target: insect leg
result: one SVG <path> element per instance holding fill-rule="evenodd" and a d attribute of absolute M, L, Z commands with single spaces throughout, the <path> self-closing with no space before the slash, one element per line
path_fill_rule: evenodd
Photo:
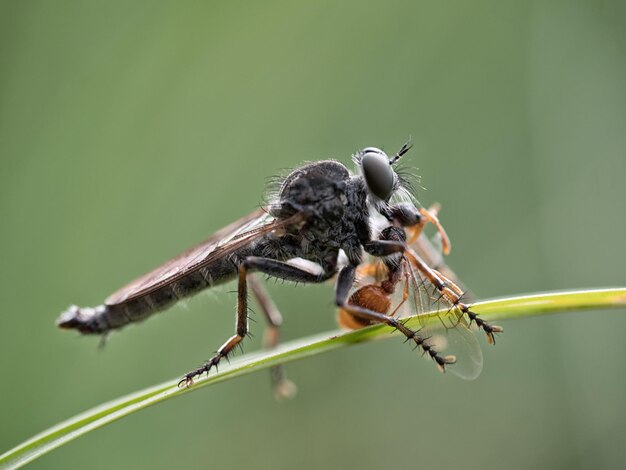
<path fill-rule="evenodd" d="M 391 255 L 397 253 L 401 253 L 405 250 L 405 246 L 403 242 L 392 240 L 371 240 L 363 245 L 364 250 L 369 254 L 376 257 L 382 257 Z"/>
<path fill-rule="evenodd" d="M 443 253 L 446 255 L 451 251 L 451 245 L 449 237 L 440 223 L 437 217 L 440 208 L 440 204 L 433 204 L 429 209 L 421 208 L 416 208 L 410 205 L 404 204 L 399 204 L 390 208 L 387 214 L 389 220 L 407 229 L 408 244 L 411 245 L 417 240 L 425 228 L 426 224 L 430 223 L 435 226 L 441 238 L 442 248 Z"/>
<path fill-rule="evenodd" d="M 394 317 L 398 310 L 406 303 L 409 298 L 409 283 L 405 275 L 405 279 L 403 291 L 403 295 L 401 300 L 391 313 L 389 315 L 392 317 Z"/>
<path fill-rule="evenodd" d="M 220 361 L 230 353 L 237 345 L 241 343 L 248 332 L 248 325 L 247 284 L 246 278 L 247 270 L 242 264 L 239 268 L 238 283 L 238 298 L 236 318 L 236 333 L 227 340 L 217 351 L 217 353 L 200 367 L 184 375 L 178 384 L 179 388 L 182 384 L 187 387 L 191 386 L 195 377 L 204 373 L 208 373 L 212 367 L 217 367 Z"/>
<path fill-rule="evenodd" d="M 227 340 L 212 358 L 200 367 L 184 375 L 178 385 L 191 386 L 195 377 L 208 372 L 233 350 L 237 345 L 241 343 L 248 332 L 248 322 L 247 276 L 248 272 L 260 271 L 271 276 L 290 281 L 316 283 L 324 282 L 335 274 L 332 270 L 327 270 L 319 274 L 312 273 L 296 266 L 269 258 L 250 256 L 241 262 L 238 269 L 238 297 L 236 323 L 236 334 Z"/>
<path fill-rule="evenodd" d="M 292 264 L 269 258 L 250 256 L 244 260 L 242 264 L 248 271 L 253 272 L 258 271 L 273 277 L 289 281 L 308 283 L 320 283 L 326 281 L 335 274 L 335 270 L 326 270 L 320 273 L 314 273 Z"/>
<path fill-rule="evenodd" d="M 420 348 L 424 354 L 428 354 L 436 363 L 440 371 L 444 372 L 446 365 L 453 364 L 457 359 L 453 356 L 441 356 L 437 352 L 428 342 L 428 338 L 424 338 L 418 335 L 418 332 L 411 329 L 405 325 L 405 323 L 389 315 L 372 310 L 359 306 L 353 305 L 347 302 L 349 291 L 354 282 L 356 267 L 352 265 L 348 265 L 341 270 L 337 280 L 335 301 L 338 307 L 355 316 L 373 322 L 386 324 L 400 331 L 407 339 L 415 344 L 416 348 Z"/>
<path fill-rule="evenodd" d="M 264 340 L 264 346 L 269 349 L 275 348 L 279 342 L 280 330 L 283 320 L 279 311 L 264 287 L 254 275 L 248 274 L 248 282 L 252 291 L 266 318 L 268 325 L 265 331 Z M 296 392 L 296 388 L 295 384 L 286 378 L 284 366 L 280 365 L 271 368 L 270 371 L 273 391 L 277 399 L 292 398 Z"/>
<path fill-rule="evenodd" d="M 415 209 L 423 216 L 419 224 L 405 228 L 407 237 L 407 245 L 411 246 L 418 254 L 429 266 L 437 271 L 450 281 L 454 281 L 456 285 L 462 288 L 461 292 L 467 297 L 469 292 L 462 284 L 458 277 L 444 261 L 443 256 L 449 254 L 451 247 L 450 241 L 444 229 L 439 222 L 437 218 L 439 212 L 441 208 L 439 204 L 435 203 L 427 209 Z M 436 228 L 439 234 L 441 246 L 436 248 L 428 238 L 420 236 L 427 222 L 432 223 Z"/>
<path fill-rule="evenodd" d="M 470 322 L 475 322 L 479 328 L 483 330 L 486 334 L 488 343 L 495 344 L 495 334 L 503 332 L 503 328 L 497 325 L 493 325 L 481 319 L 476 313 L 471 310 L 469 305 L 465 304 L 461 300 L 463 293 L 455 284 L 440 273 L 430 268 L 412 249 L 407 248 L 406 254 L 408 255 L 411 264 L 436 288 L 440 295 L 450 302 L 454 308 L 458 308 L 461 313 L 468 315 Z"/>

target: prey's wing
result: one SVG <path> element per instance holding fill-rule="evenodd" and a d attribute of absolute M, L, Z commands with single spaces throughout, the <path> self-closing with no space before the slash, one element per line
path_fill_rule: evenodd
<path fill-rule="evenodd" d="M 465 380 L 472 380 L 478 377 L 482 371 L 483 363 L 482 351 L 475 335 L 462 312 L 439 294 L 438 290 L 411 263 L 407 262 L 405 271 L 409 297 L 404 314 L 420 316 L 421 334 L 429 338 L 429 342 L 439 354 L 456 356 L 456 362 L 445 370 Z"/>
<path fill-rule="evenodd" d="M 428 238 L 425 233 L 422 233 L 411 246 L 428 266 L 438 271 L 460 288 L 464 293 L 464 300 L 470 300 L 474 297 L 458 276 L 445 262 L 441 244 L 441 239 L 436 236 L 432 238 Z"/>
<path fill-rule="evenodd" d="M 298 215 L 279 221 L 268 214 L 264 208 L 260 208 L 255 211 L 218 231 L 206 240 L 132 282 L 111 295 L 106 299 L 105 304 L 110 305 L 118 304 L 142 296 L 206 266 L 220 257 L 227 256 L 235 252 L 261 236 L 295 221 Z"/>
<path fill-rule="evenodd" d="M 428 343 L 442 356 L 452 355 L 456 357 L 456 362 L 446 367 L 446 371 L 466 380 L 472 380 L 479 376 L 483 365 L 482 351 L 479 343 L 467 320 L 459 309 L 454 307 L 448 299 L 440 295 L 436 287 L 418 269 L 405 259 L 402 263 L 402 278 L 391 297 L 391 306 L 390 311 L 394 317 L 402 319 L 418 315 L 420 325 L 419 334 L 422 338 L 428 338 Z M 380 285 L 381 281 L 387 278 L 388 271 L 383 262 L 370 256 L 370 260 L 358 267 L 358 280 L 354 288 L 370 284 Z"/>

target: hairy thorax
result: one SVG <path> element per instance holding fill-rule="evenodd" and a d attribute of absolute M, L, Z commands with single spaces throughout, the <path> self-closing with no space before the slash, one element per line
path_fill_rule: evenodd
<path fill-rule="evenodd" d="M 339 250 L 344 248 L 349 258 L 360 257 L 361 242 L 369 237 L 367 222 L 368 215 L 366 202 L 367 194 L 360 179 L 354 178 L 343 164 L 335 161 L 327 160 L 310 164 L 296 170 L 286 177 L 280 189 L 278 199 L 270 208 L 271 214 L 279 219 L 284 219 L 298 213 L 304 214 L 305 222 L 288 228 L 279 236 L 268 237 L 264 250 L 271 250 L 273 255 L 285 259 L 299 257 L 320 263 L 324 267 L 334 268 Z"/>

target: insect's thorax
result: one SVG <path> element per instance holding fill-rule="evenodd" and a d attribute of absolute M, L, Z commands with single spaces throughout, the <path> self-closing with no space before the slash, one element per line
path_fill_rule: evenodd
<path fill-rule="evenodd" d="M 271 208 L 272 215 L 280 219 L 286 218 L 298 213 L 305 213 L 306 219 L 304 223 L 288 228 L 285 233 L 268 237 L 264 247 L 269 256 L 285 259 L 299 257 L 320 263 L 323 267 L 334 268 L 339 250 L 343 249 L 351 260 L 356 261 L 361 255 L 361 244 L 369 238 L 367 193 L 363 180 L 359 177 L 352 176 L 345 166 L 338 162 L 329 160 L 310 164 L 295 170 L 283 182 L 277 201 Z"/>

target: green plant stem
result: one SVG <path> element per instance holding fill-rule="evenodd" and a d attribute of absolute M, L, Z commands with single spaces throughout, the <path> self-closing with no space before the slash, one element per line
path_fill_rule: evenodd
<path fill-rule="evenodd" d="M 273 366 L 334 350 L 351 344 L 389 337 L 390 327 L 381 325 L 350 332 L 336 331 L 290 342 L 270 351 L 264 351 L 242 356 L 230 364 L 220 368 L 218 373 L 198 379 L 192 388 L 178 388 L 176 379 L 131 394 L 99 406 L 48 429 L 0 456 L 0 469 L 17 468 L 82 435 L 139 410 L 171 398 L 197 391 L 207 386 Z M 562 312 L 575 312 L 585 310 L 626 307 L 626 288 L 549 293 L 500 299 L 475 303 L 471 308 L 487 321 L 506 320 Z M 421 318 L 411 317 L 406 325 L 419 325 L 423 320 L 423 314 Z"/>

